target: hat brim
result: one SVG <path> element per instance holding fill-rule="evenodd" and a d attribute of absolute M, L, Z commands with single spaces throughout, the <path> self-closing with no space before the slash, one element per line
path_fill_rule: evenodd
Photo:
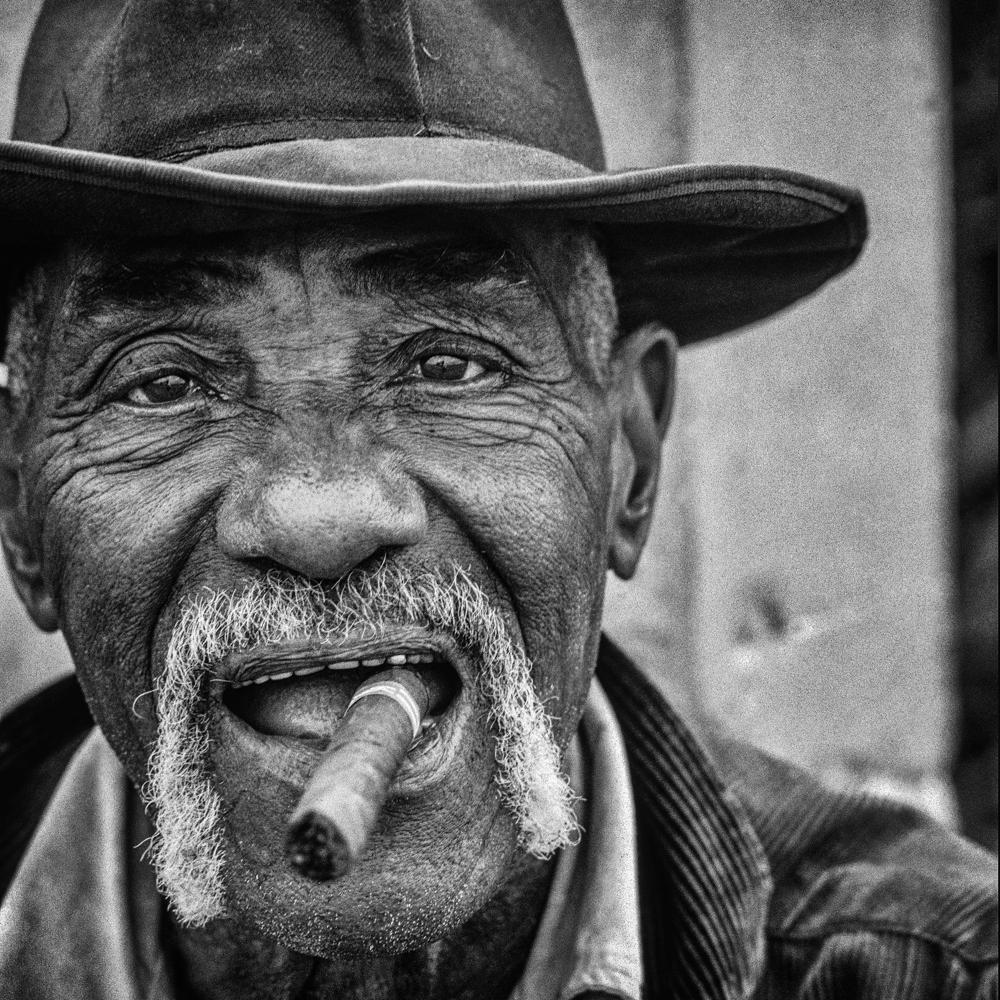
<path fill-rule="evenodd" d="M 421 206 L 488 212 L 521 210 L 547 213 L 599 226 L 604 232 L 624 325 L 659 320 L 674 328 L 685 344 L 728 331 L 768 316 L 810 293 L 852 263 L 865 243 L 866 227 L 864 204 L 857 191 L 798 173 L 769 167 L 689 164 L 600 174 L 552 153 L 510 143 L 470 139 L 385 136 L 359 139 L 299 140 L 195 155 L 180 164 L 12 141 L 0 143 L 0 246 L 8 251 L 74 236 L 167 236 L 279 226 L 309 215 L 334 219 L 358 214 Z"/>

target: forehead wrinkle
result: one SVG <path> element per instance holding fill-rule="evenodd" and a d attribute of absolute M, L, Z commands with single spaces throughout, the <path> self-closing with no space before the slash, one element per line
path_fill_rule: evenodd
<path fill-rule="evenodd" d="M 184 255 L 165 259 L 157 256 L 99 263 L 95 266 L 85 267 L 72 277 L 68 291 L 64 313 L 77 321 L 95 320 L 104 315 L 124 309 L 137 312 L 169 311 L 173 313 L 188 307 L 205 307 L 223 305 L 235 294 L 260 282 L 259 268 L 244 262 L 218 256 L 198 256 Z"/>
<path fill-rule="evenodd" d="M 390 297 L 411 297 L 418 300 L 427 296 L 446 296 L 455 289 L 492 285 L 492 290 L 533 288 L 529 262 L 510 247 L 493 241 L 469 242 L 439 241 L 425 244 L 393 246 L 378 249 L 346 263 L 339 277 L 341 292 L 358 297 L 384 294 Z"/>
<path fill-rule="evenodd" d="M 473 240 L 460 236 L 415 243 L 383 245 L 353 260 L 343 261 L 337 279 L 340 293 L 360 299 L 381 298 L 394 318 L 405 323 L 416 321 L 449 327 L 458 322 L 465 329 L 477 330 L 492 320 L 507 323 L 520 322 L 526 310 L 546 303 L 536 283 L 530 261 L 519 251 L 506 242 L 488 237 Z"/>

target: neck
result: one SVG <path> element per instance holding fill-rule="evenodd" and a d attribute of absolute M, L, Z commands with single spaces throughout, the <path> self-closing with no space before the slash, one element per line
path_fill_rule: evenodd
<path fill-rule="evenodd" d="M 188 989 L 180 991 L 199 1000 L 265 1000 L 311 1000 L 325 996 L 354 1000 L 506 1000 L 524 969 L 544 908 L 555 863 L 523 858 L 487 906 L 452 934 L 417 951 L 394 955 L 344 959 L 322 959 L 290 951 L 270 939 L 252 936 L 225 921 L 208 929 L 190 930 L 171 924 L 179 981 Z"/>

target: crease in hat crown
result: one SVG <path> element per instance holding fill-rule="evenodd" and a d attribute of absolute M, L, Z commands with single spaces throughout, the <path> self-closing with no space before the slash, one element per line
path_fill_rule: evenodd
<path fill-rule="evenodd" d="M 568 23 L 560 4 L 547 0 L 528 3 L 383 0 L 131 0 L 50 0 L 44 6 L 25 62 L 13 137 L 35 143 L 177 162 L 215 151 L 303 139 L 346 139 L 387 136 L 456 137 L 497 140 L 545 149 L 599 171 L 604 164 L 599 132 Z"/>

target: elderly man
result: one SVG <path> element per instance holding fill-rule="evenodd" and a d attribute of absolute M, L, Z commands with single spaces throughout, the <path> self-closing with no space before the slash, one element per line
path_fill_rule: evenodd
<path fill-rule="evenodd" d="M 205 0 L 46 0 L 25 65 L 14 141 L 0 147 L 0 192 L 9 284 L 2 382 L 2 540 L 15 587 L 39 628 L 63 630 L 78 674 L 16 710 L 3 725 L 5 899 L 0 924 L 0 990 L 4 997 L 295 998 L 985 997 L 996 988 L 990 860 L 910 810 L 825 792 L 804 775 L 741 746 L 699 746 L 639 671 L 599 635 L 604 573 L 632 574 L 648 529 L 673 390 L 677 345 L 756 320 L 806 294 L 853 261 L 864 238 L 863 206 L 854 192 L 779 170 L 686 166 L 609 175 L 563 12 L 551 3 Z"/>

